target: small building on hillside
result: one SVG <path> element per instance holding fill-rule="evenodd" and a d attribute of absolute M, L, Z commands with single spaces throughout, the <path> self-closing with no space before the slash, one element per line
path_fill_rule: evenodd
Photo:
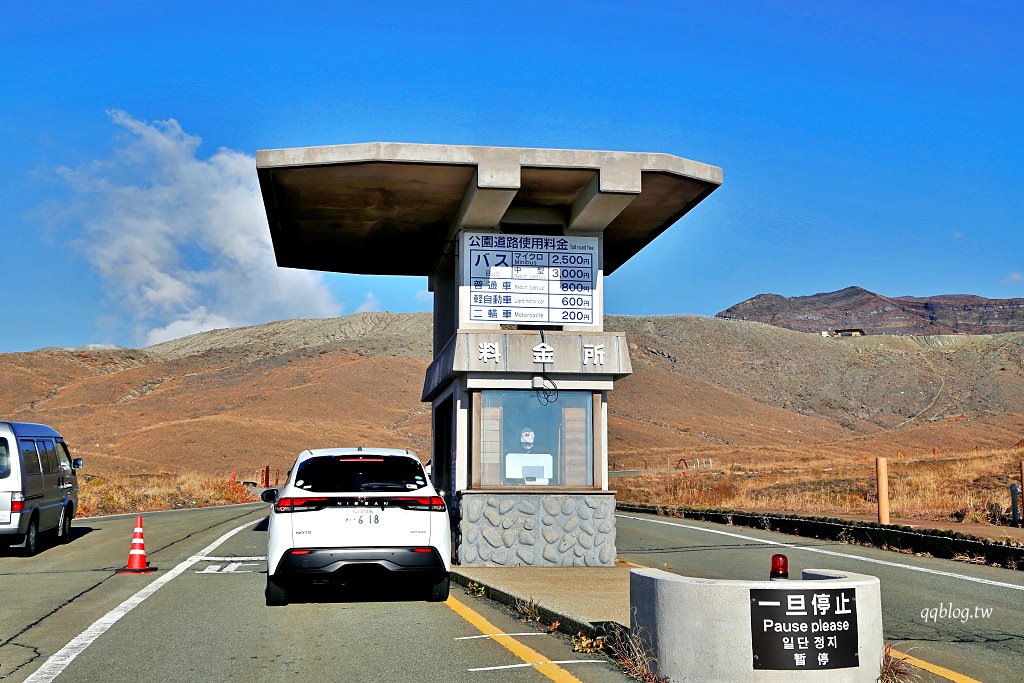
<path fill-rule="evenodd" d="M 846 337 L 863 336 L 867 335 L 863 329 L 855 328 L 848 328 L 846 329 L 839 329 L 835 330 L 835 336 Z"/>

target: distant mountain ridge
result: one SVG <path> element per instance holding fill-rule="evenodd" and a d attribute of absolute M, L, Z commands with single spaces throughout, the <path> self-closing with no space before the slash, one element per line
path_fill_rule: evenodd
<path fill-rule="evenodd" d="M 409 448 L 426 458 L 431 452 L 431 411 L 420 400 L 424 374 L 432 359 L 432 314 L 363 313 L 335 319 L 291 320 L 206 332 L 140 349 L 56 350 L 0 354 L 0 419 L 47 423 L 59 429 L 93 474 L 199 471 L 250 478 L 267 465 L 285 472 L 301 449 L 343 445 L 374 445 Z M 1006 448 L 1021 441 L 1024 428 L 1024 332 L 986 336 L 926 337 L 883 336 L 834 340 L 751 322 L 687 316 L 606 316 L 606 330 L 626 333 L 633 374 L 616 385 L 608 406 L 608 449 L 616 469 L 670 467 L 680 458 L 712 458 L 715 463 L 754 463 L 766 457 L 849 459 L 897 452 L 934 456 L 934 448 L 964 451 L 976 446 Z"/>
<path fill-rule="evenodd" d="M 864 330 L 867 334 L 930 335 L 955 334 L 995 334 L 1024 331 L 1024 298 L 990 299 L 973 295 L 942 295 L 927 297 L 887 297 L 856 286 L 836 291 L 796 297 L 786 297 L 776 294 L 761 294 L 733 306 L 717 314 L 718 318 L 761 322 L 796 331 L 815 333 L 851 328 Z"/>

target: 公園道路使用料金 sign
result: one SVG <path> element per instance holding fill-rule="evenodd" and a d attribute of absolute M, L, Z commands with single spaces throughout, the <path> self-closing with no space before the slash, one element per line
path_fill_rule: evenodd
<path fill-rule="evenodd" d="M 781 670 L 817 670 L 855 667 L 859 665 L 856 599 L 855 588 L 805 590 L 784 589 L 750 589 L 751 637 L 754 669 Z"/>
<path fill-rule="evenodd" d="M 600 324 L 601 312 L 596 301 L 599 237 L 539 236 L 480 233 L 463 233 L 461 252 L 463 284 L 469 288 L 469 321 L 530 325 L 572 325 L 595 326 Z"/>

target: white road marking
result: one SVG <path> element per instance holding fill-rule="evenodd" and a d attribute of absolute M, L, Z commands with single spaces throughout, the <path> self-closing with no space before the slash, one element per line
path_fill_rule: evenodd
<path fill-rule="evenodd" d="M 457 641 L 462 640 L 478 639 L 491 638 L 503 636 L 536 636 L 549 635 L 548 633 L 540 631 L 534 632 L 512 633 L 484 634 L 480 635 L 457 637 L 453 639 Z"/>
<path fill-rule="evenodd" d="M 124 616 L 153 594 L 160 588 L 206 556 L 234 535 L 261 520 L 255 520 L 229 531 L 198 553 L 185 560 L 144 587 L 91 625 L 60 650 L 49 658 L 44 664 L 25 680 L 25 683 L 49 683 L 59 676 L 70 663 L 100 636 Z"/>
<path fill-rule="evenodd" d="M 740 534 L 662 520 L 642 518 L 628 515 L 616 514 L 617 517 L 639 521 L 679 527 L 699 531 L 796 550 L 811 552 L 837 557 L 909 570 L 917 572 L 954 578 L 977 583 L 1016 590 L 1024 591 L 1024 585 L 1012 584 L 939 570 L 931 569 L 833 551 L 747 536 Z"/>
<path fill-rule="evenodd" d="M 265 556 L 204 556 L 198 558 L 198 561 L 223 562 L 251 562 L 266 561 L 267 557 Z"/>
<path fill-rule="evenodd" d="M 233 562 L 227 564 L 222 570 L 220 564 L 210 564 L 202 570 L 195 570 L 194 573 L 199 574 L 226 574 L 249 573 L 253 573 L 253 570 L 243 570 L 239 567 L 246 566 L 257 566 L 256 563 L 245 563 Z"/>
<path fill-rule="evenodd" d="M 467 669 L 468 672 L 475 672 L 501 670 L 519 668 L 524 668 L 536 666 L 543 664 L 558 664 L 599 663 L 603 663 L 603 660 L 562 660 L 560 661 L 550 661 L 525 663 L 487 667 L 473 668 Z"/>

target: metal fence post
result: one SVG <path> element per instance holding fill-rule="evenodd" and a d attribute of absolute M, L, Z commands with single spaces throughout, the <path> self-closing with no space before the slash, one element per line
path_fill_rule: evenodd
<path fill-rule="evenodd" d="M 889 512 L 888 487 L 887 458 L 881 457 L 876 457 L 876 486 L 878 502 L 878 522 L 886 525 L 890 523 Z"/>
<path fill-rule="evenodd" d="M 1011 526 L 1016 527 L 1020 527 L 1020 520 L 1018 510 L 1018 498 L 1020 491 L 1016 483 L 1010 485 L 1011 503 Z"/>

